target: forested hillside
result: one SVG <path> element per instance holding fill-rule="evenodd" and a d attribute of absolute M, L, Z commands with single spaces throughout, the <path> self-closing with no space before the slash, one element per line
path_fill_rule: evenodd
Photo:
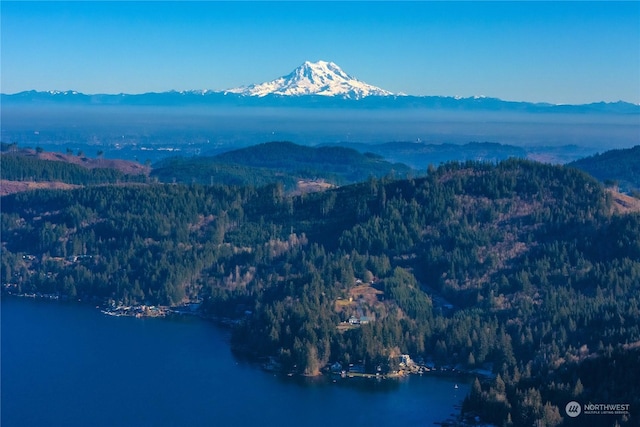
<path fill-rule="evenodd" d="M 189 158 L 177 157 L 164 160 L 154 165 L 152 175 L 163 182 L 177 182 L 188 183 L 262 186 L 267 184 L 280 183 L 288 190 L 294 190 L 300 180 L 323 180 L 334 185 L 344 185 L 363 181 L 371 176 L 379 178 L 391 174 L 399 178 L 408 176 L 413 170 L 404 164 L 388 162 L 381 157 L 370 153 L 362 154 L 351 148 L 333 147 L 307 147 L 288 142 L 270 142 L 224 153 L 213 157 L 199 157 Z"/>
<path fill-rule="evenodd" d="M 8 144 L 2 143 L 0 177 L 2 181 L 51 183 L 55 182 L 78 185 L 112 184 L 120 182 L 146 182 L 149 171 L 148 167 L 130 161 L 103 159 L 104 158 L 89 159 L 81 152 L 74 154 L 69 152 L 65 154 L 61 153 L 46 152 L 39 148 L 34 149 L 18 148 L 16 144 Z"/>
<path fill-rule="evenodd" d="M 603 182 L 619 186 L 621 191 L 627 192 L 640 195 L 640 144 L 632 148 L 626 149 L 612 150 L 572 162 L 568 165 L 585 171 Z"/>
<path fill-rule="evenodd" d="M 206 314 L 237 319 L 231 342 L 237 351 L 259 357 L 271 356 L 286 370 L 314 376 L 333 362 L 362 364 L 365 371 L 387 373 L 399 370 L 399 354 L 466 369 L 492 367 L 495 378 L 476 382 L 462 410 L 499 425 L 574 425 L 563 411 L 567 401 L 630 403 L 631 415 L 607 420 L 631 426 L 640 418 L 640 352 L 640 214 L 612 215 L 611 200 L 599 182 L 576 169 L 511 159 L 495 165 L 483 163 L 453 163 L 430 169 L 426 177 L 404 180 L 370 178 L 361 183 L 324 192 L 290 196 L 281 184 L 253 187 L 154 184 L 142 186 L 102 186 L 63 191 L 36 191 L 2 197 L 2 284 L 14 293 L 38 292 L 127 303 L 172 304 L 202 299 Z M 580 425 L 588 425 L 589 418 L 580 418 Z"/>

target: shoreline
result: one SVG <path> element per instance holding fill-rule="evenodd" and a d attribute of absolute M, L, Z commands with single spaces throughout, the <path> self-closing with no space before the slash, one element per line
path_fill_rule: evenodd
<path fill-rule="evenodd" d="M 306 378 L 313 379 L 321 379 L 326 382 L 346 386 L 363 381 L 389 382 L 389 384 L 409 378 L 411 375 L 459 378 L 463 381 L 468 380 L 474 373 L 449 367 L 408 366 L 396 372 L 385 373 L 349 372 L 333 372 L 330 365 L 325 366 L 316 376 L 308 376 L 298 372 L 288 372 L 276 363 L 268 370 L 266 360 L 273 360 L 272 357 L 262 356 L 260 357 L 248 357 L 249 361 L 257 368 L 273 373 L 280 377 L 298 381 Z M 175 307 L 138 305 L 132 306 L 115 306 L 109 307 L 108 304 L 94 305 L 100 300 L 96 298 L 71 298 L 57 294 L 27 293 L 18 294 L 3 289 L 2 295 L 16 298 L 52 301 L 67 303 L 91 305 L 105 315 L 113 317 L 152 318 L 178 318 L 185 315 L 198 317 L 204 320 L 213 322 L 220 327 L 230 328 L 242 320 L 204 315 L 200 310 L 192 310 L 189 304 Z M 451 417 L 434 423 L 442 426 L 459 427 L 477 426 L 481 424 L 466 423 L 463 418 L 455 419 Z"/>
<path fill-rule="evenodd" d="M 127 317 L 144 318 L 167 317 L 174 314 L 179 315 L 197 315 L 202 317 L 199 312 L 193 310 L 191 306 L 196 303 L 188 303 L 177 306 L 167 306 L 139 304 L 127 306 L 128 305 L 111 303 L 97 297 L 84 298 L 80 297 L 72 298 L 66 295 L 61 295 L 58 293 L 48 293 L 32 292 L 20 293 L 12 291 L 13 284 L 3 284 L 2 294 L 18 298 L 25 298 L 88 304 L 99 304 L 94 307 L 99 310 L 103 314 L 115 317 Z"/>
<path fill-rule="evenodd" d="M 231 328 L 243 320 L 205 315 L 200 309 L 200 303 L 188 303 L 177 306 L 160 306 L 140 304 L 131 306 L 108 304 L 95 297 L 91 299 L 75 298 L 57 294 L 29 293 L 14 293 L 5 283 L 1 293 L 13 297 L 77 303 L 99 304 L 94 307 L 105 315 L 115 317 L 152 318 L 166 318 L 176 316 L 193 316 L 214 322 L 222 327 Z M 312 377 L 325 376 L 335 378 L 348 379 L 353 378 L 383 380 L 392 380 L 401 379 L 411 375 L 431 375 L 455 377 L 477 377 L 483 380 L 494 378 L 494 374 L 490 371 L 482 369 L 468 369 L 457 366 L 447 365 L 437 366 L 433 363 L 415 362 L 407 356 L 407 363 L 401 365 L 399 370 L 385 373 L 380 372 L 372 373 L 364 371 L 364 367 L 358 364 L 336 370 L 329 364 L 322 368 L 318 374 Z M 308 377 L 309 376 L 298 372 L 288 372 L 282 368 L 277 360 L 272 356 L 255 356 L 251 358 L 264 370 L 288 376 Z"/>

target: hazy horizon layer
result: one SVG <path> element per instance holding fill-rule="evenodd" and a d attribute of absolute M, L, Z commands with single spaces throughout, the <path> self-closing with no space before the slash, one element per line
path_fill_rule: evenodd
<path fill-rule="evenodd" d="M 520 146 L 546 146 L 575 145 L 601 150 L 631 147 L 640 143 L 640 121 L 637 115 L 532 113 L 481 111 L 477 112 L 422 109 L 400 110 L 317 109 L 262 107 L 214 107 L 95 106 L 88 107 L 44 106 L 13 106 L 2 108 L 2 142 L 16 142 L 21 145 L 85 143 L 108 146 L 116 144 L 157 145 L 173 144 L 177 148 L 190 144 L 244 146 L 275 140 L 286 140 L 305 145 L 346 142 L 375 143 L 410 141 L 437 144 L 447 143 L 490 142 Z"/>

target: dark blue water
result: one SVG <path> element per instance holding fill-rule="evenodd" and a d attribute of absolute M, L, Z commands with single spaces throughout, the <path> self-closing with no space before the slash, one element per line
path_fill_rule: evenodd
<path fill-rule="evenodd" d="M 23 426 L 315 426 L 429 426 L 450 416 L 469 390 L 469 385 L 460 379 L 444 378 L 428 375 L 385 381 L 348 379 L 336 382 L 276 376 L 235 358 L 229 350 L 227 331 L 201 319 L 150 319 L 116 318 L 103 315 L 96 308 L 84 305 L 5 297 L 1 304 L 1 423 L 2 427 Z"/>

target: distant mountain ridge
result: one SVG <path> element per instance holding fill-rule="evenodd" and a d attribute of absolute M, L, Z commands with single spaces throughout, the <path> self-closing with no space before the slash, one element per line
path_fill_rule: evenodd
<path fill-rule="evenodd" d="M 102 105 L 145 106 L 226 106 L 321 108 L 362 108 L 367 109 L 386 108 L 401 109 L 418 108 L 439 110 L 488 111 L 506 111 L 542 113 L 565 113 L 578 114 L 589 113 L 640 114 L 640 105 L 624 102 L 599 102 L 577 105 L 560 105 L 548 103 L 536 103 L 521 101 L 508 101 L 489 97 L 417 96 L 397 94 L 359 80 L 343 71 L 337 64 L 328 61 L 305 62 L 290 73 L 271 81 L 219 91 L 204 90 L 154 92 L 138 94 L 86 94 L 72 90 L 64 91 L 26 91 L 13 94 L 0 94 L 1 103 L 7 107 L 23 105 L 75 105 L 98 106 Z"/>
<path fill-rule="evenodd" d="M 419 109 L 457 111 L 488 111 L 530 113 L 573 114 L 586 114 L 591 113 L 633 115 L 640 114 L 640 105 L 622 101 L 614 102 L 598 102 L 587 104 L 561 105 L 515 101 L 507 101 L 496 98 L 480 98 L 476 97 L 462 98 L 446 96 L 369 96 L 361 98 L 345 98 L 333 96 L 312 95 L 300 96 L 287 96 L 276 94 L 270 94 L 262 96 L 248 96 L 236 93 L 209 91 L 182 91 L 154 92 L 139 94 L 86 94 L 74 91 L 37 91 L 33 90 L 10 94 L 0 94 L 0 102 L 4 108 L 21 107 L 55 107 L 59 106 L 76 107 L 123 106 L 148 107 L 221 107 L 318 108 L 375 109 Z"/>

